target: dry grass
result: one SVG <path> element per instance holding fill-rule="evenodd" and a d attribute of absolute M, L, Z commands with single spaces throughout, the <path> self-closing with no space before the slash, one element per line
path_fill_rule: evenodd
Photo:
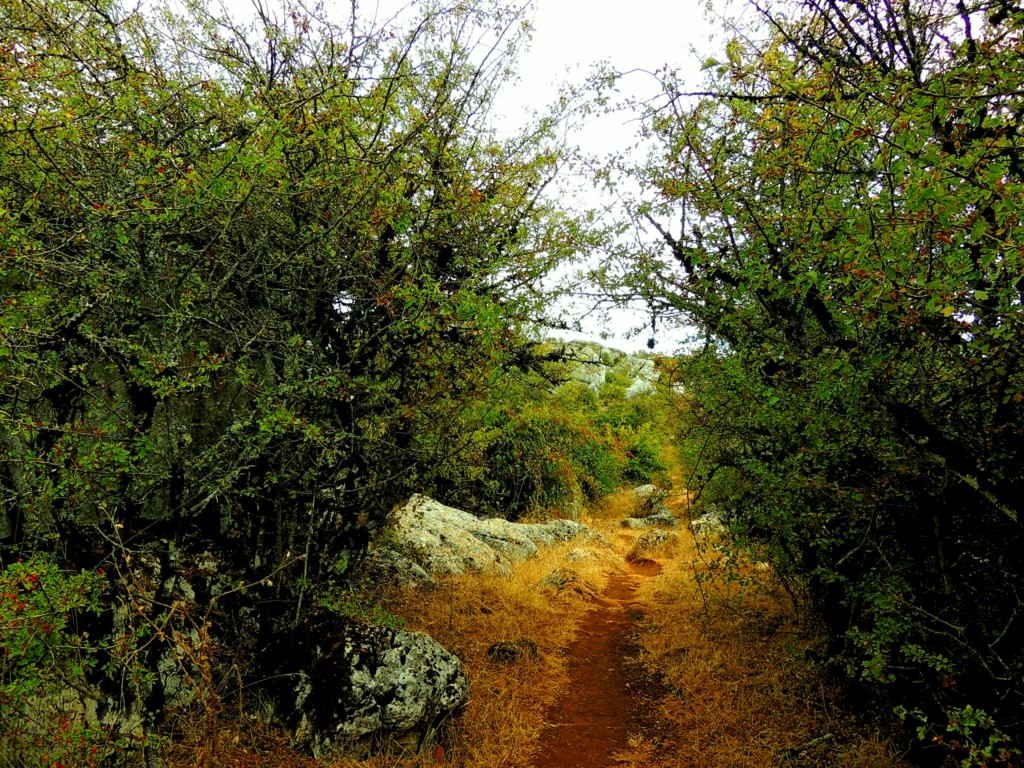
<path fill-rule="evenodd" d="M 298 754 L 291 748 L 288 738 L 278 729 L 270 727 L 260 719 L 246 716 L 236 718 L 222 718 L 214 729 L 208 727 L 188 732 L 164 751 L 163 758 L 166 765 L 175 768 L 195 767 L 238 768 L 320 768 L 320 763 L 312 758 Z"/>
<path fill-rule="evenodd" d="M 538 588 L 538 582 L 558 567 L 571 570 L 601 591 L 617 558 L 604 548 L 592 545 L 593 559 L 567 562 L 567 552 L 581 548 L 578 542 L 545 550 L 539 558 L 517 565 L 511 577 L 470 575 L 451 578 L 434 591 L 406 590 L 389 596 L 388 609 L 407 619 L 407 629 L 428 633 L 464 661 L 471 684 L 471 697 L 464 714 L 449 730 L 442 751 L 430 751 L 425 755 L 380 757 L 367 760 L 339 760 L 331 765 L 337 768 L 388 768 L 443 765 L 486 768 L 528 766 L 545 723 L 545 713 L 567 681 L 563 651 L 573 638 L 578 620 L 589 609 L 589 602 L 571 589 L 557 595 L 553 590 Z M 537 645 L 538 655 L 507 664 L 489 659 L 487 651 L 495 642 L 528 639 Z"/>
<path fill-rule="evenodd" d="M 604 588 L 609 572 L 622 562 L 606 545 L 572 542 L 544 550 L 539 558 L 515 565 L 512 576 L 465 575 L 444 580 L 435 588 L 410 588 L 386 591 L 372 596 L 406 622 L 406 629 L 428 633 L 463 660 L 471 684 L 470 699 L 463 715 L 446 726 L 441 745 L 419 754 L 388 754 L 366 759 L 315 760 L 295 753 L 282 733 L 250 715 L 222 713 L 220 718 L 183 718 L 174 744 L 165 750 L 166 764 L 172 768 L 198 767 L 241 768 L 415 768 L 450 766 L 462 768 L 512 768 L 528 766 L 545 724 L 545 713 L 567 681 L 563 651 L 574 636 L 578 620 L 590 609 L 589 597 L 573 587 L 592 585 L 598 594 Z M 537 656 L 526 654 L 513 664 L 492 660 L 486 652 L 496 642 L 526 639 L 536 644 Z M 557 568 L 573 571 L 579 580 L 561 592 L 538 586 L 538 582 Z M 569 561 L 568 552 L 584 549 L 593 557 Z"/>
<path fill-rule="evenodd" d="M 805 651 L 816 643 L 816 635 L 794 621 L 783 596 L 775 593 L 767 570 L 760 564 L 729 561 L 724 554 L 685 531 L 656 555 L 665 570 L 642 586 L 638 598 L 646 607 L 646 622 L 639 640 L 643 665 L 661 678 L 670 692 L 661 707 L 665 725 L 645 743 L 641 741 L 620 757 L 623 765 L 651 768 L 771 767 L 895 768 L 903 764 L 891 754 L 883 738 L 842 712 L 836 703 L 837 694 L 804 660 Z"/>
<path fill-rule="evenodd" d="M 585 596 L 568 588 L 560 595 L 536 585 L 555 568 L 571 569 L 600 591 L 625 558 L 656 561 L 664 567 L 660 575 L 644 580 L 635 598 L 644 617 L 637 643 L 640 663 L 663 685 L 664 698 L 648 732 L 631 736 L 628 748 L 615 755 L 616 764 L 626 768 L 901 768 L 883 739 L 839 710 L 836 695 L 802 659 L 817 638 L 792 620 L 785 601 L 773 591 L 769 572 L 755 563 L 736 562 L 695 539 L 685 528 L 654 546 L 637 544 L 646 531 L 622 528 L 618 523 L 634 509 L 629 494 L 620 494 L 586 522 L 604 531 L 613 548 L 590 546 L 594 558 L 570 561 L 566 555 L 581 544 L 567 544 L 545 551 L 540 558 L 517 565 L 511 577 L 468 575 L 447 580 L 434 590 L 406 589 L 379 596 L 389 610 L 405 619 L 409 630 L 427 632 L 463 660 L 471 683 L 471 697 L 464 715 L 447 725 L 442 746 L 418 755 L 390 755 L 361 760 L 316 761 L 294 755 L 280 737 L 241 718 L 226 724 L 203 749 L 217 753 L 211 763 L 187 759 L 187 749 L 169 763 L 176 766 L 208 764 L 226 768 L 438 768 L 527 768 L 536 750 L 548 710 L 569 683 L 564 653 L 590 604 Z M 539 653 L 505 665 L 488 657 L 487 650 L 496 642 L 524 639 L 535 642 Z M 683 508 L 687 497 L 677 496 L 668 503 Z"/>

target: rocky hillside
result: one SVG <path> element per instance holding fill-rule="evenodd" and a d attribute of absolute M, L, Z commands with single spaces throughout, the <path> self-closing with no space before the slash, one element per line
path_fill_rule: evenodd
<path fill-rule="evenodd" d="M 594 343 L 586 342 L 571 342 L 565 345 L 567 359 L 572 361 L 569 376 L 574 380 L 585 383 L 596 393 L 600 394 L 605 384 L 617 384 L 624 385 L 623 397 L 630 399 L 654 392 L 655 386 L 661 378 L 654 357 L 641 354 L 629 354 Z"/>

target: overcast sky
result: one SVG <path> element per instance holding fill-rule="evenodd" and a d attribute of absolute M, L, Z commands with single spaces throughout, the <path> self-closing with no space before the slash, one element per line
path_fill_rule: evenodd
<path fill-rule="evenodd" d="M 604 62 L 615 71 L 627 74 L 619 82 L 620 94 L 642 99 L 655 97 L 660 90 L 654 72 L 667 66 L 685 72 L 695 83 L 700 75 L 700 63 L 716 51 L 716 25 L 709 20 L 700 0 L 533 0 L 530 12 L 533 39 L 520 56 L 517 79 L 506 87 L 496 104 L 493 116 L 499 133 L 514 134 L 532 112 L 555 102 L 564 83 L 581 83 L 597 63 Z M 582 130 L 572 133 L 567 139 L 588 154 L 597 157 L 624 151 L 635 143 L 638 126 L 626 112 L 592 116 Z M 625 339 L 625 331 L 648 321 L 643 311 L 615 311 L 606 318 L 584 314 L 582 303 L 571 310 L 575 318 L 583 317 L 584 338 L 600 341 L 602 333 L 611 335 L 602 343 L 630 351 L 646 348 L 648 333 Z M 598 207 L 611 202 L 595 191 L 592 182 L 575 183 L 569 178 L 559 187 L 560 200 L 577 208 Z M 390 19 L 409 4 L 408 0 L 358 0 L 363 18 Z M 689 333 L 686 329 L 674 333 L 661 326 L 656 351 L 668 354 L 681 344 Z M 729 0 L 718 0 L 717 7 L 723 7 Z M 574 339 L 582 334 L 568 333 Z"/>
<path fill-rule="evenodd" d="M 653 73 L 667 65 L 699 76 L 700 64 L 709 54 L 715 27 L 707 22 L 702 0 L 532 0 L 528 14 L 531 20 L 532 38 L 519 60 L 518 79 L 505 87 L 495 110 L 500 130 L 503 122 L 512 134 L 531 111 L 555 102 L 564 83 L 580 83 L 599 61 L 608 63 L 615 71 L 632 73 L 620 80 L 621 90 L 637 97 L 653 97 L 659 90 Z M 614 152 L 633 142 L 636 126 L 623 114 L 589 120 L 586 131 L 573 137 L 590 153 Z M 376 19 L 378 24 L 414 12 L 409 0 L 357 0 L 361 16 Z M 235 4 L 246 0 L 228 0 Z"/>
<path fill-rule="evenodd" d="M 521 58 L 519 71 L 520 81 L 508 90 L 500 105 L 512 120 L 517 109 L 538 106 L 556 99 L 560 82 L 581 80 L 596 62 L 608 61 L 617 72 L 634 72 L 622 81 L 622 88 L 636 95 L 655 95 L 658 85 L 651 73 L 667 65 L 699 71 L 699 65 L 691 48 L 707 48 L 710 28 L 697 0 L 627 0 L 534 0 L 533 40 Z M 621 142 L 630 142 L 634 127 L 612 117 L 602 128 L 585 138 L 594 140 L 594 150 L 614 150 Z"/>
<path fill-rule="evenodd" d="M 533 40 L 520 59 L 519 81 L 506 91 L 496 107 L 502 119 L 514 126 L 530 108 L 540 108 L 556 99 L 561 82 L 580 82 L 596 62 L 607 61 L 616 72 L 631 72 L 620 81 L 620 92 L 639 98 L 652 98 L 658 93 L 658 83 L 652 73 L 667 65 L 690 74 L 695 83 L 700 74 L 700 64 L 714 49 L 714 28 L 697 0 L 535 0 L 533 18 Z M 570 137 L 584 150 L 598 156 L 622 151 L 634 143 L 637 126 L 625 113 L 603 115 L 589 120 L 586 129 Z M 613 335 L 604 343 L 630 351 L 646 348 L 646 334 L 628 340 L 621 336 L 628 328 L 646 322 L 643 313 L 615 312 L 604 322 L 595 317 L 585 320 L 586 337 L 596 341 L 602 330 Z M 662 327 L 656 351 L 669 352 L 683 341 L 688 332 L 668 333 Z M 588 185 L 582 193 L 582 204 L 598 205 L 602 202 Z"/>

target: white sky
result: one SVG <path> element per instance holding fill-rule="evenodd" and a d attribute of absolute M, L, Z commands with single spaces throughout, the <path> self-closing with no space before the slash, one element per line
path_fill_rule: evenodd
<path fill-rule="evenodd" d="M 558 99 L 560 87 L 567 83 L 580 84 L 595 65 L 602 61 L 618 72 L 629 73 L 619 81 L 620 95 L 641 99 L 654 97 L 660 92 L 654 72 L 667 66 L 686 73 L 695 84 L 700 76 L 700 63 L 715 51 L 715 25 L 708 21 L 703 0 L 533 0 L 530 10 L 532 37 L 528 48 L 520 54 L 517 81 L 510 83 L 499 97 L 493 116 L 499 133 L 513 134 L 534 110 L 540 111 Z M 626 112 L 590 116 L 584 128 L 570 134 L 567 140 L 592 157 L 624 152 L 637 143 L 637 125 Z M 574 316 L 582 317 L 583 333 L 564 333 L 571 339 L 585 338 L 630 351 L 646 349 L 647 332 L 633 338 L 624 337 L 628 330 L 649 321 L 643 312 L 615 311 L 602 318 L 573 307 Z M 564 201 L 575 208 L 600 207 L 613 202 L 596 191 L 590 181 L 563 179 L 558 191 Z M 361 14 L 382 21 L 393 17 L 409 5 L 409 0 L 358 0 Z M 675 333 L 661 325 L 658 330 L 657 352 L 670 353 L 684 342 L 689 331 L 684 328 Z"/>
<path fill-rule="evenodd" d="M 539 110 L 556 101 L 563 83 L 581 83 L 597 62 L 605 62 L 618 72 L 632 72 L 619 82 L 622 95 L 653 98 L 659 91 L 653 72 L 666 66 L 691 73 L 695 82 L 700 73 L 700 62 L 707 58 L 714 27 L 707 22 L 702 0 L 532 0 L 527 13 L 531 20 L 532 38 L 519 60 L 518 80 L 509 84 L 499 98 L 495 113 L 499 132 L 504 124 L 510 134 L 527 118 L 532 109 Z M 625 115 L 606 115 L 589 120 L 586 130 L 570 138 L 593 155 L 621 151 L 635 141 L 636 125 Z M 411 0 L 358 0 L 360 13 L 381 23 L 409 9 Z"/>
<path fill-rule="evenodd" d="M 534 0 L 533 37 L 529 49 L 520 56 L 519 81 L 500 98 L 496 110 L 512 126 L 531 110 L 556 100 L 561 82 L 580 82 L 593 65 L 604 60 L 617 72 L 632 72 L 619 82 L 621 94 L 643 99 L 657 96 L 659 87 L 652 73 L 667 66 L 689 73 L 695 84 L 700 76 L 700 63 L 712 53 L 714 28 L 697 0 Z M 612 114 L 590 118 L 585 129 L 570 137 L 587 153 L 598 156 L 623 151 L 635 144 L 637 127 L 628 114 Z M 630 351 L 646 348 L 647 334 L 630 339 L 622 338 L 626 330 L 647 321 L 642 313 L 614 312 L 607 320 L 589 319 L 584 322 L 585 336 L 596 341 L 603 330 L 612 336 L 602 343 Z M 661 326 L 656 350 L 665 353 L 683 342 L 687 332 L 669 333 Z M 600 206 L 604 201 L 588 184 L 585 190 L 576 192 L 579 206 Z"/>
<path fill-rule="evenodd" d="M 580 81 L 595 63 L 605 61 L 619 72 L 638 70 L 622 81 L 622 89 L 639 96 L 653 96 L 657 91 L 657 83 L 651 73 L 667 64 L 677 68 L 691 64 L 694 74 L 700 69 L 691 47 L 706 47 L 709 35 L 703 12 L 696 0 L 629 0 L 534 0 L 533 38 L 529 48 L 522 56 L 519 69 L 520 82 L 509 88 L 501 104 L 510 120 L 516 120 L 516 108 L 538 107 L 555 99 L 563 81 Z M 612 151 L 632 141 L 634 128 L 621 119 L 609 118 L 582 137 L 593 151 Z"/>

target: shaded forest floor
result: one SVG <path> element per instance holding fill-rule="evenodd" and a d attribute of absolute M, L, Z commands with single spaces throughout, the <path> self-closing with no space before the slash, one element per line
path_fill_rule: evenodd
<path fill-rule="evenodd" d="M 853 715 L 844 707 L 838 690 L 808 662 L 818 641 L 812 625 L 796 620 L 791 599 L 774 585 L 765 564 L 739 561 L 683 525 L 666 542 L 654 548 L 637 547 L 643 531 L 620 526 L 631 504 L 625 493 L 585 522 L 604 531 L 611 546 L 563 544 L 515 567 L 514 577 L 470 576 L 453 577 L 432 591 L 381 589 L 374 597 L 410 629 L 429 633 L 462 658 L 471 681 L 471 698 L 464 716 L 447 725 L 442 745 L 422 754 L 327 762 L 300 758 L 253 725 L 242 727 L 237 721 L 203 742 L 218 766 L 329 768 L 423 768 L 428 765 L 467 768 L 710 768 L 716 765 L 749 768 L 902 768 L 885 728 L 868 714 Z M 504 641 L 522 650 L 516 659 L 496 658 L 487 650 Z M 668 500 L 685 520 L 683 496 Z M 195 747 L 186 761 L 171 764 L 203 764 Z M 539 585 L 555 571 L 552 587 Z"/>

